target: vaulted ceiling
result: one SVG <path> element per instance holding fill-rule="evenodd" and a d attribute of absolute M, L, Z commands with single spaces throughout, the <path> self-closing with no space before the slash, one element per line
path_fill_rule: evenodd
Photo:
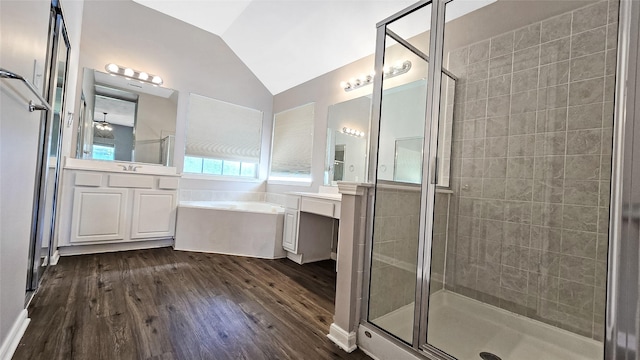
<path fill-rule="evenodd" d="M 375 45 L 375 23 L 411 4 L 413 0 L 376 1 L 258 0 L 199 1 L 133 0 L 139 3 L 220 36 L 274 95 L 372 53 Z"/>
<path fill-rule="evenodd" d="M 375 48 L 376 23 L 416 2 L 416 0 L 133 0 L 136 2 L 220 36 L 274 95 L 373 53 Z M 393 29 L 405 36 L 412 36 L 429 29 L 429 22 L 418 19 L 401 24 L 402 30 Z M 496 0 L 462 0 L 469 4 L 469 12 Z"/>

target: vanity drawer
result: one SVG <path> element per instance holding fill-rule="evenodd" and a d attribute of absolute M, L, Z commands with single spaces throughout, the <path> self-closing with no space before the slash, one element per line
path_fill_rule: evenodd
<path fill-rule="evenodd" d="M 96 173 L 77 173 L 75 176 L 75 180 L 74 185 L 79 186 L 96 187 L 100 187 L 102 182 L 102 174 Z"/>
<path fill-rule="evenodd" d="M 301 204 L 301 211 L 320 215 L 328 217 L 334 217 L 334 203 L 325 201 L 308 199 L 309 198 L 303 198 Z"/>
<path fill-rule="evenodd" d="M 171 190 L 178 189 L 179 185 L 179 178 L 170 177 L 163 177 L 165 178 L 160 178 L 158 181 L 158 188 L 161 189 Z"/>
<path fill-rule="evenodd" d="M 152 176 L 136 175 L 109 175 L 109 187 L 139 188 L 153 188 L 154 183 L 154 179 Z"/>

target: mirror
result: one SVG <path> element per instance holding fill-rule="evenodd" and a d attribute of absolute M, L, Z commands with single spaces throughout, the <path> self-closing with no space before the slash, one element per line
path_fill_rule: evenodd
<path fill-rule="evenodd" d="M 378 179 L 421 184 L 422 170 L 422 154 L 425 112 L 424 105 L 416 106 L 416 104 L 423 104 L 427 95 L 426 80 L 419 80 L 407 84 L 389 89 L 384 91 L 385 102 L 382 107 L 382 116 L 388 118 L 394 115 L 394 121 L 382 123 L 380 133 Z M 449 180 L 452 126 L 453 122 L 453 98 L 455 86 L 455 80 L 443 72 L 442 77 L 443 95 L 441 101 L 438 128 L 437 186 L 443 188 L 450 187 Z"/>
<path fill-rule="evenodd" d="M 129 161 L 173 166 L 173 156 L 176 122 L 178 91 L 148 84 L 118 76 L 111 75 L 92 69 L 84 68 L 79 119 L 76 157 L 84 159 Z"/>
<path fill-rule="evenodd" d="M 368 136 L 370 120 L 371 102 L 370 96 L 364 96 L 330 106 L 328 110 L 327 141 L 327 152 L 325 162 L 325 185 L 336 185 L 337 181 L 344 181 L 363 182 L 367 180 L 367 166 Z"/>
<path fill-rule="evenodd" d="M 423 144 L 422 137 L 414 137 L 416 138 L 400 139 L 396 140 L 395 145 L 395 159 L 394 176 L 393 180 L 398 182 L 419 183 L 421 182 L 422 150 Z"/>

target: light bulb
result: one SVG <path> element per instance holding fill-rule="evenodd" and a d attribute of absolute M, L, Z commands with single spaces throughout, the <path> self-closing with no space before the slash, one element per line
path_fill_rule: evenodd
<path fill-rule="evenodd" d="M 160 85 L 163 81 L 162 80 L 159 76 L 153 76 L 152 81 L 152 83 Z"/>
<path fill-rule="evenodd" d="M 130 68 L 126 68 L 124 71 L 124 75 L 128 77 L 132 77 L 134 74 L 134 70 Z"/>
<path fill-rule="evenodd" d="M 115 64 L 111 63 L 107 65 L 107 71 L 111 72 L 112 73 L 117 73 L 119 71 L 119 67 Z"/>
<path fill-rule="evenodd" d="M 149 75 L 148 74 L 144 72 L 140 72 L 138 76 L 139 79 L 142 80 L 146 81 L 149 77 Z"/>
<path fill-rule="evenodd" d="M 340 82 L 340 87 L 344 89 L 346 89 L 350 87 L 348 83 L 344 81 Z"/>

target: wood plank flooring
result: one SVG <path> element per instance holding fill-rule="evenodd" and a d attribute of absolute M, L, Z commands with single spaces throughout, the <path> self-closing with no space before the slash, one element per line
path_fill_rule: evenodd
<path fill-rule="evenodd" d="M 333 318 L 335 289 L 334 261 L 327 261 L 300 266 L 288 260 L 265 260 L 221 255 L 174 251 L 170 248 L 154 249 L 61 258 L 57 266 L 50 268 L 29 308 L 30 323 L 13 359 L 155 359 L 159 360 L 182 359 L 246 359 L 250 360 L 271 359 L 371 359 L 359 350 L 349 354 L 341 350 L 325 337 Z"/>

